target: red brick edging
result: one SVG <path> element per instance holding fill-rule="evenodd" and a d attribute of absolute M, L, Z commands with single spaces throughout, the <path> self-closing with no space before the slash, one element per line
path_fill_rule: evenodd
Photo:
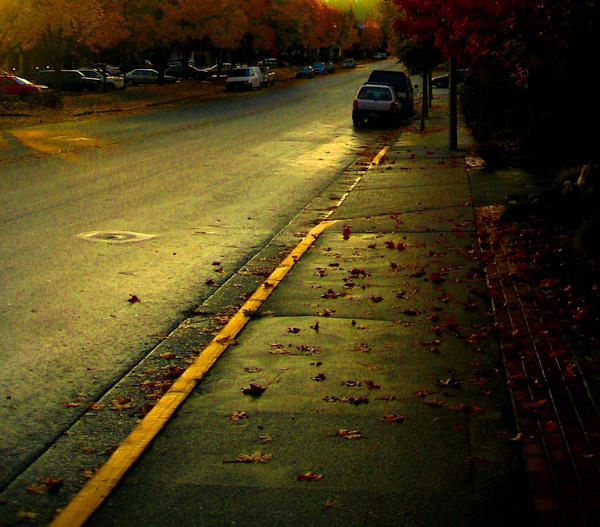
<path fill-rule="evenodd" d="M 499 224 L 498 219 L 503 209 L 498 206 L 476 207 L 478 232 L 485 265 L 489 291 L 500 339 L 505 369 L 519 433 L 516 440 L 521 440 L 539 523 L 543 526 L 600 526 L 600 419 L 580 371 L 574 361 L 568 345 L 543 309 L 543 295 L 538 285 L 529 281 L 517 231 L 514 226 Z"/>

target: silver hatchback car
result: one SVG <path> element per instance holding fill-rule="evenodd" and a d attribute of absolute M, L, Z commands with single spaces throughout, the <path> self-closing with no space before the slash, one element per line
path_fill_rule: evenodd
<path fill-rule="evenodd" d="M 386 85 L 370 84 L 365 84 L 359 89 L 353 102 L 352 118 L 354 126 L 359 127 L 367 122 L 382 121 L 386 121 L 391 124 L 398 124 L 402 119 L 401 108 L 395 90 L 391 87 Z"/>

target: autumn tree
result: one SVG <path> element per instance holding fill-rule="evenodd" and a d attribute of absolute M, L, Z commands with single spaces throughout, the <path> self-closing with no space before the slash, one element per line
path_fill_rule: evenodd
<path fill-rule="evenodd" d="M 21 5 L 19 17 L 15 22 L 14 38 L 21 43 L 23 49 L 30 48 L 37 43 L 41 44 L 49 64 L 54 68 L 58 75 L 64 64 L 67 53 L 76 53 L 83 49 L 99 50 L 123 39 L 128 35 L 118 8 L 122 0 L 32 0 Z"/>
<path fill-rule="evenodd" d="M 566 105 L 557 105 L 556 101 L 570 91 L 574 76 L 584 71 L 589 50 L 598 48 L 598 34 L 599 7 L 594 0 L 507 0 L 482 3 L 472 0 L 393 0 L 399 11 L 396 27 L 401 33 L 422 39 L 428 37 L 433 38 L 436 46 L 446 57 L 455 57 L 462 65 L 484 72 L 492 73 L 505 72 L 524 89 L 529 101 L 529 118 L 525 136 L 531 139 L 543 133 L 552 124 L 541 117 L 551 109 L 556 119 L 557 111 L 567 111 L 562 117 L 571 127 L 577 125 L 566 113 L 574 114 Z"/>
<path fill-rule="evenodd" d="M 362 49 L 370 53 L 380 49 L 384 42 L 383 35 L 379 22 L 374 18 L 370 16 L 367 16 L 364 21 L 360 41 Z"/>

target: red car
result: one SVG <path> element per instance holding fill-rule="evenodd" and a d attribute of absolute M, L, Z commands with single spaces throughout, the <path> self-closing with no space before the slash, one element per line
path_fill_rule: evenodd
<path fill-rule="evenodd" d="M 0 96 L 17 96 L 24 97 L 30 94 L 38 93 L 49 88 L 45 86 L 31 83 L 25 79 L 12 75 L 2 74 L 4 75 L 0 75 Z"/>

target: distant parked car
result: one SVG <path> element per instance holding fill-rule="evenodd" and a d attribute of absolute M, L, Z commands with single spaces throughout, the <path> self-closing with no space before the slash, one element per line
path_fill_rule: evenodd
<path fill-rule="evenodd" d="M 8 74 L 2 74 L 0 77 L 0 97 L 9 96 L 17 96 L 23 98 L 27 97 L 29 95 L 41 92 L 48 89 L 48 87 L 44 85 L 34 84 L 27 80 L 20 77 Z"/>
<path fill-rule="evenodd" d="M 373 55 L 373 59 L 376 60 L 382 60 L 387 58 L 387 54 L 384 52 L 377 52 Z"/>
<path fill-rule="evenodd" d="M 352 68 L 356 67 L 356 64 L 355 59 L 351 58 L 345 58 L 343 62 L 343 67 L 346 68 Z"/>
<path fill-rule="evenodd" d="M 94 69 L 102 72 L 103 71 L 113 76 L 117 76 L 121 75 L 121 71 L 119 67 L 104 63 L 95 63 L 83 67 L 86 69 Z"/>
<path fill-rule="evenodd" d="M 302 66 L 298 68 L 295 74 L 296 79 L 297 78 L 313 78 L 315 74 L 314 70 L 311 66 L 307 65 L 308 66 Z"/>
<path fill-rule="evenodd" d="M 105 91 L 116 89 L 122 89 L 124 86 L 124 81 L 123 77 L 119 76 L 108 75 L 107 74 L 105 78 L 100 71 L 94 69 L 80 68 L 78 71 L 82 72 L 86 77 L 95 78 L 99 79 L 103 82 Z"/>
<path fill-rule="evenodd" d="M 198 78 L 204 80 L 213 80 L 226 79 L 228 75 L 231 71 L 233 69 L 233 65 L 230 63 L 222 63 L 220 70 L 220 76 L 218 76 L 218 63 L 208 68 L 201 68 Z"/>
<path fill-rule="evenodd" d="M 279 62 L 277 58 L 267 58 L 259 62 L 259 66 L 270 67 L 277 67 L 279 66 Z"/>
<path fill-rule="evenodd" d="M 448 73 L 443 75 L 434 77 L 432 80 L 432 86 L 439 88 L 447 88 L 449 85 L 449 77 Z M 466 77 L 467 69 L 456 69 L 457 77 L 457 83 L 462 83 Z"/>
<path fill-rule="evenodd" d="M 367 83 L 372 84 L 383 84 L 393 87 L 398 101 L 401 106 L 401 111 L 404 116 L 408 116 L 414 114 L 414 91 L 410 77 L 406 71 L 374 69 L 370 74 Z"/>
<path fill-rule="evenodd" d="M 362 126 L 365 122 L 382 121 L 383 120 L 395 124 L 400 122 L 402 116 L 401 109 L 401 105 L 398 100 L 396 92 L 392 87 L 387 85 L 365 84 L 360 88 L 355 97 L 353 102 L 352 119 L 354 126 L 358 127 Z"/>
<path fill-rule="evenodd" d="M 230 91 L 238 89 L 243 89 L 247 90 L 260 89 L 263 85 L 264 81 L 262 73 L 259 67 L 255 66 L 251 67 L 238 68 L 231 71 L 226 80 L 226 90 Z"/>
<path fill-rule="evenodd" d="M 312 64 L 312 68 L 313 68 L 315 74 L 325 75 L 327 72 L 326 73 L 325 63 L 321 62 L 317 62 Z"/>
<path fill-rule="evenodd" d="M 148 68 L 137 68 L 125 74 L 125 84 L 128 85 L 157 84 L 159 81 L 159 73 L 157 70 Z M 169 83 L 175 82 L 176 78 L 170 75 L 166 74 L 164 76 L 164 82 Z"/>
<path fill-rule="evenodd" d="M 60 85 L 63 90 L 68 91 L 85 91 L 83 90 L 96 91 L 101 90 L 103 86 L 102 80 L 85 76 L 83 73 L 77 70 L 61 70 L 60 77 Z M 38 70 L 36 77 L 36 82 L 48 86 L 49 88 L 58 89 L 59 85 L 59 81 L 54 70 Z"/>

